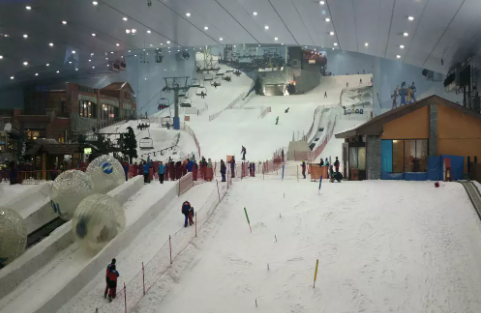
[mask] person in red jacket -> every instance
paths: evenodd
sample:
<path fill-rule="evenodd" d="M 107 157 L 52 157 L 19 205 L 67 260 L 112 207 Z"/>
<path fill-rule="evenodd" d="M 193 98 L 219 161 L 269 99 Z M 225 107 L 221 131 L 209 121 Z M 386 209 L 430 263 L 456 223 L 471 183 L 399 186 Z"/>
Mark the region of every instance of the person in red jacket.
<path fill-rule="evenodd" d="M 109 275 L 112 265 L 115 266 L 116 262 L 116 260 L 114 257 L 111 262 L 107 267 L 106 272 L 106 288 L 104 294 L 104 298 L 106 298 L 109 290 Z"/>
<path fill-rule="evenodd" d="M 108 275 L 109 283 L 109 302 L 110 302 L 116 297 L 117 279 L 119 276 L 119 274 L 117 270 L 116 271 L 116 266 L 113 264 L 112 264 Z"/>

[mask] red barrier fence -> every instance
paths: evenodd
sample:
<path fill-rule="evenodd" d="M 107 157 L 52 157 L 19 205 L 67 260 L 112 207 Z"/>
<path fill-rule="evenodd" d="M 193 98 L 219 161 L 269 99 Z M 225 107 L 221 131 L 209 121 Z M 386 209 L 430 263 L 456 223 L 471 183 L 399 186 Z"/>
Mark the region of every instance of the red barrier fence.
<path fill-rule="evenodd" d="M 182 228 L 174 234 L 168 237 L 165 243 L 153 258 L 148 262 L 139 264 L 139 271 L 123 288 L 118 290 L 116 297 L 111 303 L 107 303 L 94 311 L 97 313 L 117 313 L 124 312 L 129 313 L 133 311 L 139 302 L 149 291 L 162 276 L 167 273 L 172 264 L 174 264 L 179 256 L 195 239 L 205 228 L 228 189 L 232 186 L 232 180 L 228 174 L 227 183 L 223 183 L 215 182 L 215 187 L 201 208 L 194 208 L 195 212 L 194 220 L 196 224 L 191 227 Z"/>
<path fill-rule="evenodd" d="M 194 186 L 193 176 L 192 172 L 188 173 L 179 180 L 178 189 L 178 194 L 179 196 L 183 194 L 189 190 Z"/>

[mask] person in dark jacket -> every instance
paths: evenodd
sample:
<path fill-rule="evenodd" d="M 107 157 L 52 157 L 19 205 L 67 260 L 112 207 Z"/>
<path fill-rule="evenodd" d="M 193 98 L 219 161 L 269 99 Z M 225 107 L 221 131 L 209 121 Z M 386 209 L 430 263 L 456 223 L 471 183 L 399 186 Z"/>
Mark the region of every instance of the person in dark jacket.
<path fill-rule="evenodd" d="M 319 166 L 323 167 L 324 166 L 324 162 L 322 158 L 321 157 Z"/>
<path fill-rule="evenodd" d="M 158 169 L 159 181 L 162 185 L 163 184 L 164 178 L 165 172 L 166 174 L 166 170 L 165 166 L 164 166 L 162 161 L 161 160 L 158 166 Z"/>
<path fill-rule="evenodd" d="M 116 266 L 114 265 L 116 264 L 116 260 L 114 257 L 109 265 L 108 263 L 108 265 L 106 271 L 106 286 L 104 294 L 104 298 L 106 298 L 108 294 L 109 288 L 109 274 L 111 270 L 112 265 Z"/>
<path fill-rule="evenodd" d="M 116 296 L 117 280 L 119 276 L 120 276 L 118 271 L 116 269 L 116 265 L 114 264 L 112 264 L 110 268 L 110 271 L 108 271 L 109 289 L 109 301 L 111 302 Z"/>
<path fill-rule="evenodd" d="M 222 182 L 226 182 L 226 166 L 223 160 L 221 160 L 220 171 L 220 172 L 222 176 Z"/>
<path fill-rule="evenodd" d="M 234 178 L 235 178 L 235 158 L 233 155 L 232 158 L 230 162 L 231 168 L 231 177 Z"/>
<path fill-rule="evenodd" d="M 185 201 L 182 206 L 182 214 L 184 214 L 185 218 L 184 227 L 187 227 L 188 225 L 192 225 L 194 224 L 193 217 L 194 213 L 194 209 L 188 201 Z"/>
<path fill-rule="evenodd" d="M 302 161 L 301 168 L 302 166 L 302 174 L 304 179 L 306 179 L 306 173 L 305 175 L 306 171 L 306 165 L 305 161 Z"/>
<path fill-rule="evenodd" d="M 128 180 L 128 176 L 129 166 L 128 162 L 124 161 L 122 164 L 123 170 L 124 168 L 125 178 L 127 182 Z"/>
<path fill-rule="evenodd" d="M 336 173 L 340 171 L 339 170 L 340 163 L 337 156 L 336 157 L 336 161 L 335 159 L 334 165 Z"/>
<path fill-rule="evenodd" d="M 243 145 L 241 151 L 242 156 L 242 160 L 245 161 L 246 149 Z"/>

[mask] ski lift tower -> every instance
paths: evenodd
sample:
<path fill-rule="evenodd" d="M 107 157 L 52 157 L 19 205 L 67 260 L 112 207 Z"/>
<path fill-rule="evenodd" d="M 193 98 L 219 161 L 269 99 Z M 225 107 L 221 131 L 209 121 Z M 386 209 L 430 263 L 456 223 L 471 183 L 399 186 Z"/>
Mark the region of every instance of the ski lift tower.
<path fill-rule="evenodd" d="M 210 46 L 206 46 L 203 51 L 204 56 L 203 60 L 201 60 L 197 61 L 197 67 L 202 71 L 215 71 L 220 69 L 218 63 L 218 57 L 213 55 L 212 51 Z"/>
<path fill-rule="evenodd" d="M 180 77 L 164 77 L 165 82 L 165 86 L 163 89 L 164 92 L 169 92 L 174 91 L 174 102 L 175 112 L 173 120 L 173 127 L 176 131 L 180 129 L 179 106 L 179 91 L 187 92 L 189 88 L 188 82 L 189 76 L 184 76 Z"/>

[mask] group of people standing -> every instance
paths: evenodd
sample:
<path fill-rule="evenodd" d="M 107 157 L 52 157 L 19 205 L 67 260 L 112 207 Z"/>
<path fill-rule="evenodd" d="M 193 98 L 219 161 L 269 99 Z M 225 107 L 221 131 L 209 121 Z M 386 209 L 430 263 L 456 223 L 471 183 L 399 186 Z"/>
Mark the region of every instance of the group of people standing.
<path fill-rule="evenodd" d="M 328 167 L 328 177 L 332 183 L 334 179 L 340 182 L 341 178 L 342 180 L 342 175 L 339 171 L 340 163 L 337 156 L 333 164 L 330 164 L 329 160 L 326 156 L 325 161 L 321 158 L 319 164 L 320 167 L 324 167 L 324 166 Z M 302 161 L 301 165 L 303 178 L 306 179 L 306 171 L 307 165 L 305 161 Z"/>

